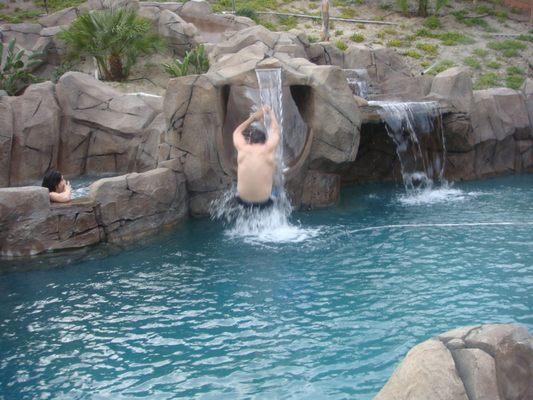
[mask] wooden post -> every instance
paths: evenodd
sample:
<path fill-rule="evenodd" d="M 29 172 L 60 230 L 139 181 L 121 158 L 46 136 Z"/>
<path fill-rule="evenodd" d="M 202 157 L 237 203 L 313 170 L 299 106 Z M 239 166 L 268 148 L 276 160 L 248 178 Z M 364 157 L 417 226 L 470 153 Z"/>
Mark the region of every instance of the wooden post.
<path fill-rule="evenodd" d="M 325 41 L 329 41 L 330 36 L 329 35 L 329 0 L 322 0 L 321 8 L 322 16 L 323 32 L 322 39 Z"/>

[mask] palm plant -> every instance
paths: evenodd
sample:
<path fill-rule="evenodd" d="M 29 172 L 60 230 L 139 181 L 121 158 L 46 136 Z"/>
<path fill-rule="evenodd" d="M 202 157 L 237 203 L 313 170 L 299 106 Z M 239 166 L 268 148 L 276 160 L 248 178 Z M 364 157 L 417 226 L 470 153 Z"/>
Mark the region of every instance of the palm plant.
<path fill-rule="evenodd" d="M 102 10 L 95 10 L 82 14 L 73 22 L 69 28 L 61 32 L 59 37 L 67 44 L 70 57 L 91 56 L 95 58 L 99 73 L 105 80 L 122 81 L 128 77 L 131 69 L 139 56 L 149 54 L 162 49 L 163 43 L 159 35 L 153 32 L 150 21 L 138 16 L 136 11 L 126 8 Z"/>
<path fill-rule="evenodd" d="M 191 51 L 187 51 L 183 60 L 181 61 L 177 59 L 169 64 L 162 64 L 165 70 L 170 76 L 177 77 L 185 76 L 192 73 L 195 74 L 201 74 L 207 72 L 209 68 L 209 62 L 205 53 L 205 49 L 204 45 L 200 45 Z"/>
<path fill-rule="evenodd" d="M 5 59 L 0 68 L 0 89 L 5 90 L 9 95 L 13 96 L 19 93 L 31 83 L 36 82 L 38 79 L 29 71 L 34 67 L 42 63 L 42 53 L 35 52 L 29 55 L 26 64 L 23 59 L 26 50 L 15 51 L 15 39 L 12 39 L 7 46 L 7 51 Z M 0 61 L 3 58 L 4 44 L 0 42 Z"/>

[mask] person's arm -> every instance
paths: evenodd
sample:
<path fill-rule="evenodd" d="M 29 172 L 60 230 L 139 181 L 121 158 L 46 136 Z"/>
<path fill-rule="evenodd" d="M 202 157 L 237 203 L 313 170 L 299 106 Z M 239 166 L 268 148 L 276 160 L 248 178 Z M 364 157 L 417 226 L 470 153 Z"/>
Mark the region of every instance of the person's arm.
<path fill-rule="evenodd" d="M 242 133 L 255 121 L 260 120 L 263 116 L 263 110 L 259 110 L 254 113 L 247 119 L 236 128 L 233 134 L 233 141 L 234 145 L 238 150 L 246 145 L 246 141 Z"/>
<path fill-rule="evenodd" d="M 275 114 L 271 108 L 269 108 L 268 111 L 270 115 L 271 122 L 270 127 L 270 131 L 266 142 L 266 146 L 271 150 L 275 150 L 278 145 L 280 138 L 280 128 L 277 120 Z"/>
<path fill-rule="evenodd" d="M 64 192 L 60 193 L 55 192 L 51 192 L 49 193 L 50 199 L 52 202 L 65 203 L 71 201 L 71 188 L 70 183 L 67 183 L 66 187 Z"/>

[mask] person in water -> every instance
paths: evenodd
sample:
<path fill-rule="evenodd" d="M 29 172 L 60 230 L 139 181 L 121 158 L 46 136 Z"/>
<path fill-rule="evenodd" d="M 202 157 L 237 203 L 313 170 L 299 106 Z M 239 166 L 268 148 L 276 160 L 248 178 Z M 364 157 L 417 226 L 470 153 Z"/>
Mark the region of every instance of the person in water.
<path fill-rule="evenodd" d="M 273 177 L 276 166 L 275 161 L 275 152 L 280 139 L 280 129 L 275 115 L 271 108 L 265 107 L 250 115 L 250 117 L 237 127 L 233 135 L 233 142 L 238 154 L 237 159 L 238 164 L 237 177 L 237 190 L 236 199 L 239 204 L 245 207 L 262 209 L 270 206 L 274 203 L 272 199 Z M 265 113 L 269 113 L 271 121 L 269 135 L 258 129 L 253 124 L 262 120 Z"/>
<path fill-rule="evenodd" d="M 50 200 L 53 202 L 58 202 L 63 203 L 71 201 L 71 186 L 69 182 L 65 180 L 60 172 L 53 170 L 49 170 L 45 175 L 42 182 L 42 187 L 48 188 L 49 192 Z"/>

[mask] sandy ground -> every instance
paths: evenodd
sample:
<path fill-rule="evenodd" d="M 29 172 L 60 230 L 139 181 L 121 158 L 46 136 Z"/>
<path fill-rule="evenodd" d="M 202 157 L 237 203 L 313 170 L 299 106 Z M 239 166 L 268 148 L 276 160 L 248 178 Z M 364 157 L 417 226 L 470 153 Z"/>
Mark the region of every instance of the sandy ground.
<path fill-rule="evenodd" d="M 410 50 L 418 52 L 422 57 L 417 59 L 405 55 L 405 59 L 413 74 L 418 74 L 442 60 L 451 60 L 457 65 L 464 65 L 464 58 L 471 57 L 479 62 L 480 68 L 471 68 L 474 82 L 482 75 L 489 72 L 496 73 L 500 78 L 500 84 L 505 86 L 506 67 L 515 66 L 521 68 L 527 76 L 533 77 L 533 43 L 523 41 L 527 48 L 521 51 L 519 57 L 505 58 L 498 52 L 487 47 L 488 42 L 507 38 L 499 35 L 533 34 L 533 28 L 528 25 L 526 16 L 513 14 L 509 10 L 484 1 L 478 1 L 478 5 L 485 5 L 508 13 L 508 17 L 503 22 L 492 16 L 482 18 L 490 25 L 491 33 L 478 26 L 469 27 L 460 22 L 450 13 L 456 10 L 473 7 L 471 1 L 451 1 L 452 5 L 444 8 L 440 13 L 444 15 L 439 18 L 443 28 L 430 30 L 434 33 L 451 32 L 460 32 L 474 39 L 476 43 L 465 45 L 445 46 L 437 39 L 422 37 L 414 37 L 416 30 L 423 27 L 424 19 L 416 17 L 405 17 L 392 8 L 387 10 L 377 6 L 378 1 L 368 0 L 362 5 L 355 4 L 347 7 L 339 1 L 332 0 L 331 16 L 340 16 L 345 8 L 352 10 L 353 18 L 385 21 L 394 23 L 394 26 L 333 21 L 331 42 L 341 41 L 347 44 L 353 43 L 350 38 L 354 33 L 364 35 L 363 44 L 371 47 L 378 45 L 390 46 L 390 40 L 398 39 L 402 40 L 402 45 L 393 49 L 402 55 Z M 134 68 L 128 81 L 119 83 L 109 84 L 124 92 L 140 91 L 154 94 L 163 95 L 169 78 L 161 64 L 171 62 L 173 57 L 168 53 L 141 58 Z M 319 15 L 319 0 L 298 0 L 296 1 L 284 1 L 282 6 L 274 11 Z M 321 37 L 321 22 L 317 20 L 298 18 L 296 28 L 304 31 L 316 40 Z M 31 0 L 0 0 L 0 4 L 5 4 L 2 13 L 9 13 L 17 7 L 24 9 L 38 9 Z M 417 43 L 434 44 L 438 45 L 438 54 L 433 56 L 415 48 Z M 276 16 L 261 16 L 263 20 L 271 22 L 280 30 L 287 29 Z M 75 69 L 87 72 L 95 70 L 91 61 L 76 65 Z M 487 50 L 486 56 L 480 56 L 473 53 L 477 49 Z M 490 62 L 499 64 L 498 68 L 489 68 Z M 470 15 L 475 15 L 475 11 L 470 11 Z"/>

